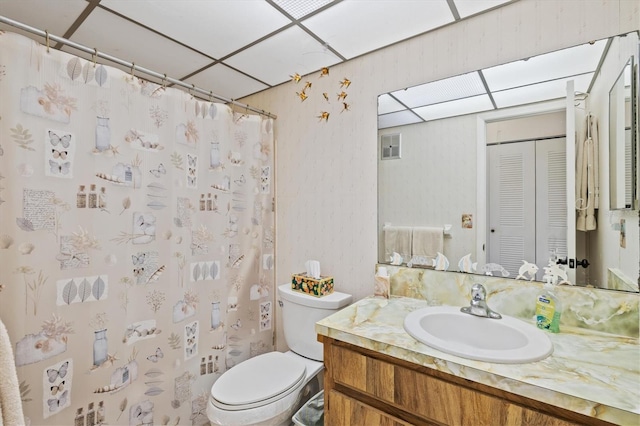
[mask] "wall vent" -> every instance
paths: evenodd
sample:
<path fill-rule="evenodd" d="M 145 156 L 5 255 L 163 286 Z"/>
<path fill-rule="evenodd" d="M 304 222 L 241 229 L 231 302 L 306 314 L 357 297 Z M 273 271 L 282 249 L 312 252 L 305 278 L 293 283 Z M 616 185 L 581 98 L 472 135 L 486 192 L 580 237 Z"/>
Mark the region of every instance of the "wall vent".
<path fill-rule="evenodd" d="M 393 134 L 386 134 L 381 136 L 381 159 L 385 160 L 390 159 L 401 159 L 401 133 L 395 133 Z"/>

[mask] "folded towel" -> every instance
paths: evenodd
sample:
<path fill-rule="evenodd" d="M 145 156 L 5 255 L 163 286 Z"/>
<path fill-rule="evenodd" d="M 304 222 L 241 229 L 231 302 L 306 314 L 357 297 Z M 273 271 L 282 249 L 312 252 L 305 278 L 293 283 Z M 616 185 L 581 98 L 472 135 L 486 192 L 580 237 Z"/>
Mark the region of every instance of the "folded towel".
<path fill-rule="evenodd" d="M 438 252 L 443 252 L 444 231 L 442 227 L 414 227 L 412 234 L 412 256 L 419 256 L 426 257 L 428 262 L 437 257 Z"/>
<path fill-rule="evenodd" d="M 411 248 L 412 228 L 407 226 L 387 226 L 383 229 L 384 235 L 385 259 L 389 260 L 394 252 L 400 254 L 403 258 L 405 263 L 411 259 Z"/>

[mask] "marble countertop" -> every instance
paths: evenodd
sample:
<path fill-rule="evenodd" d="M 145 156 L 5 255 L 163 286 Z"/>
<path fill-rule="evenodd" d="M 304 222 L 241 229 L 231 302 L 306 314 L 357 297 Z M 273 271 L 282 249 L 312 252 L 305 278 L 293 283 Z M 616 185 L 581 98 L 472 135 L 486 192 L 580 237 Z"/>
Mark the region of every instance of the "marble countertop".
<path fill-rule="evenodd" d="M 316 332 L 321 335 L 352 344 L 506 391 L 607 421 L 623 425 L 640 425 L 640 345 L 638 339 L 575 328 L 564 327 L 559 334 L 548 333 L 554 347 L 554 354 L 541 361 L 524 364 L 501 364 L 470 360 L 445 353 L 421 343 L 411 337 L 403 330 L 404 317 L 411 311 L 430 305 L 424 300 L 393 296 L 389 299 L 371 297 L 363 299 L 316 323 Z"/>

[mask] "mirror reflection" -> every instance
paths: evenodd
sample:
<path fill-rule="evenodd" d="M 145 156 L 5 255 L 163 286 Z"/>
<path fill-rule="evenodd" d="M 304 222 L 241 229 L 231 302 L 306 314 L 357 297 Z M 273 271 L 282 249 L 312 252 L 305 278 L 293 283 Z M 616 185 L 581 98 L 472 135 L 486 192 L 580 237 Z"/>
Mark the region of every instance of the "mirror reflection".
<path fill-rule="evenodd" d="M 629 58 L 638 52 L 638 33 L 634 32 L 578 46 L 384 94 L 379 97 L 379 202 L 378 208 L 379 262 L 517 278 L 542 280 L 551 265 L 561 264 L 552 275 L 558 282 L 566 280 L 573 284 L 638 292 L 640 245 L 637 209 L 617 210 L 610 204 L 609 177 L 609 92 Z M 629 145 L 637 150 L 637 119 L 631 126 Z M 630 76 L 637 75 L 637 65 L 630 65 Z M 629 107 L 631 116 L 638 114 L 636 105 Z M 631 170 L 631 180 L 635 181 L 635 170 Z"/>
<path fill-rule="evenodd" d="M 609 179 L 610 203 L 611 209 L 631 209 L 635 200 L 635 182 L 632 178 L 635 174 L 633 158 L 635 158 L 635 148 L 632 143 L 632 129 L 635 129 L 635 115 L 631 113 L 635 108 L 635 98 L 630 95 L 635 92 L 632 75 L 633 66 L 633 56 L 627 62 L 609 92 Z"/>

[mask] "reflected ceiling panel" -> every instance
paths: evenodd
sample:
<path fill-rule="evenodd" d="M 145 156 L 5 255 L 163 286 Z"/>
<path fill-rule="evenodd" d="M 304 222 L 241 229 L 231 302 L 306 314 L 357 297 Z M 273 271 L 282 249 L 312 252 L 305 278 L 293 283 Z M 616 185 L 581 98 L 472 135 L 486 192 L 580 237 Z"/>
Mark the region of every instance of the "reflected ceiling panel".
<path fill-rule="evenodd" d="M 412 124 L 424 121 L 420 117 L 416 116 L 411 110 L 403 110 L 405 111 L 396 112 L 378 116 L 378 128 L 384 128 L 400 126 L 408 124 Z"/>
<path fill-rule="evenodd" d="M 602 56 L 607 40 L 602 40 L 592 44 L 587 44 L 536 56 L 527 60 L 516 61 L 483 70 L 483 74 L 490 90 L 494 91 L 526 85 L 538 82 L 552 80 L 595 71 Z"/>
<path fill-rule="evenodd" d="M 422 117 L 425 121 L 480 112 L 494 109 L 493 105 L 489 96 L 485 94 L 457 100 L 416 108 L 413 111 Z"/>
<path fill-rule="evenodd" d="M 588 74 L 530 85 L 502 91 L 494 92 L 493 97 L 498 108 L 508 107 L 562 98 L 566 97 L 566 82 L 573 79 L 575 84 L 574 89 L 576 91 L 586 93 L 590 83 L 594 75 L 592 72 Z"/>
<path fill-rule="evenodd" d="M 378 110 L 379 114 L 387 114 L 393 112 L 399 111 L 405 109 L 405 106 L 404 106 L 391 96 L 388 94 L 384 94 L 378 97 Z"/>
<path fill-rule="evenodd" d="M 588 93 L 601 63 L 608 50 L 610 44 L 609 39 L 601 40 L 505 64 L 388 93 L 380 96 L 380 114 L 384 114 L 402 105 L 426 121 L 509 107 L 566 98 L 566 82 L 573 79 L 575 92 Z M 389 98 L 399 100 L 397 104 L 392 103 Z M 467 3 L 454 0 L 456 4 Z M 483 5 L 487 7 L 487 2 L 480 1 Z M 388 117 L 384 122 L 393 122 Z M 407 114 L 397 117 L 411 117 Z"/>
<path fill-rule="evenodd" d="M 424 84 L 393 92 L 392 95 L 406 105 L 411 108 L 429 105 L 487 93 L 477 71 L 471 73 L 465 74 Z"/>

